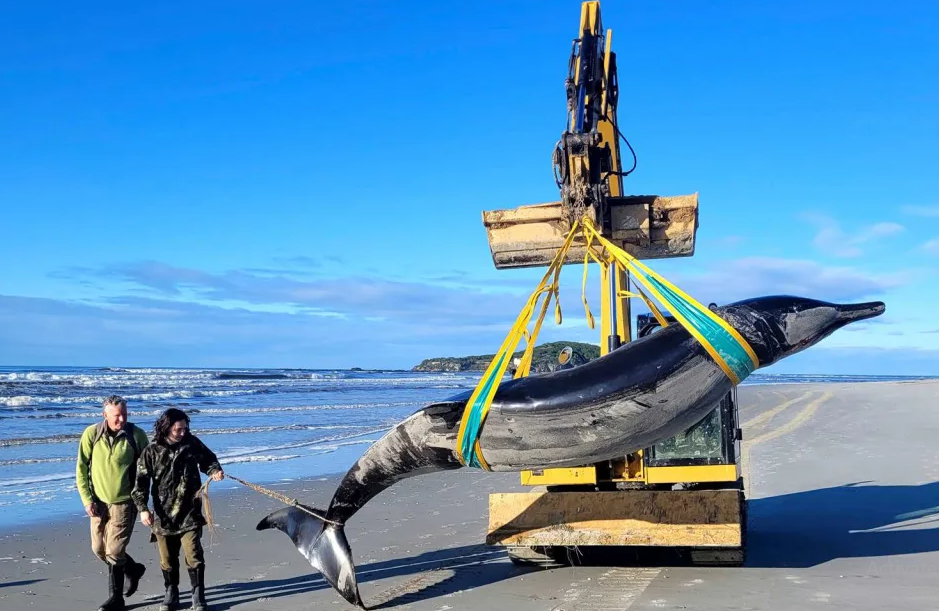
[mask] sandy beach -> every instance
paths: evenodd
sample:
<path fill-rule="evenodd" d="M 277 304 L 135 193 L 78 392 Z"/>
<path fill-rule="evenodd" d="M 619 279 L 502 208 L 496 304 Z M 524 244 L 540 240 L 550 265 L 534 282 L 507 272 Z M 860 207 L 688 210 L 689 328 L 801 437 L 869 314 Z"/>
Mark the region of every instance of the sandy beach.
<path fill-rule="evenodd" d="M 488 493 L 523 490 L 517 474 L 494 474 L 471 470 L 415 478 L 396 485 L 372 501 L 347 526 L 363 598 L 370 607 L 441 611 L 471 609 L 555 610 L 596 609 L 939 609 L 939 531 L 933 521 L 939 512 L 939 381 L 843 384 L 838 383 L 740 387 L 739 394 L 749 506 L 748 559 L 744 568 L 700 568 L 675 564 L 637 566 L 625 552 L 618 563 L 541 570 L 518 567 L 509 562 L 502 548 L 485 546 Z M 216 491 L 211 500 L 220 535 L 205 539 L 207 599 L 214 610 L 351 609 L 304 560 L 282 532 L 254 530 L 259 519 L 282 504 L 242 488 Z M 44 525 L 0 531 L 0 608 L 11 611 L 93 609 L 106 597 L 106 567 L 90 553 L 87 519 L 72 517 Z M 129 550 L 148 569 L 137 594 L 127 600 L 130 609 L 155 609 L 163 591 L 156 549 L 148 543 L 147 529 L 138 523 Z M 270 486 L 286 494 L 325 507 L 339 476 Z"/>

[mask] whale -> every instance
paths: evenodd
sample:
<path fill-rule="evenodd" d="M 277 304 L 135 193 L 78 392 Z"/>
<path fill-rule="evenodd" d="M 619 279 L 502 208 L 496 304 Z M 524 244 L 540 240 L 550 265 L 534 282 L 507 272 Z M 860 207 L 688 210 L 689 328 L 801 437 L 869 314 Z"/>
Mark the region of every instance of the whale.
<path fill-rule="evenodd" d="M 491 472 L 579 466 L 618 458 L 671 438 L 705 418 L 735 384 L 702 345 L 683 325 L 671 324 L 654 333 L 625 344 L 599 358 L 576 367 L 505 381 L 498 387 L 477 440 Z M 276 529 L 286 534 L 299 552 L 347 602 L 364 609 L 350 547 L 343 526 L 375 496 L 405 478 L 464 467 L 457 452 L 458 430 L 470 392 L 425 405 L 398 424 L 367 449 L 342 478 L 326 511 L 301 503 L 272 512 L 257 523 L 256 530 Z M 882 301 L 842 304 L 795 296 L 778 295 L 749 299 L 710 308 L 744 338 L 758 359 L 757 369 L 767 367 L 816 344 L 847 324 L 880 316 L 886 309 Z"/>

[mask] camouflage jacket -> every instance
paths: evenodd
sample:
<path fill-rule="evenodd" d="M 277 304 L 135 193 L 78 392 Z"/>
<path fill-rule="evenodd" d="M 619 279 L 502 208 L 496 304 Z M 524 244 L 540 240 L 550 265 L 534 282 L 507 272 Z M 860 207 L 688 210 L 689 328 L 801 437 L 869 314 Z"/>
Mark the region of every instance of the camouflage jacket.
<path fill-rule="evenodd" d="M 200 471 L 210 476 L 221 467 L 215 454 L 210 450 L 194 435 L 189 433 L 179 442 L 171 445 L 168 441 L 154 442 L 147 446 L 141 454 L 137 464 L 136 481 L 132 494 L 133 501 L 139 512 L 148 511 L 148 497 L 152 491 L 154 510 L 153 533 L 164 536 L 177 535 L 204 526 L 206 522 L 202 512 L 202 501 L 196 495 L 202 485 Z"/>

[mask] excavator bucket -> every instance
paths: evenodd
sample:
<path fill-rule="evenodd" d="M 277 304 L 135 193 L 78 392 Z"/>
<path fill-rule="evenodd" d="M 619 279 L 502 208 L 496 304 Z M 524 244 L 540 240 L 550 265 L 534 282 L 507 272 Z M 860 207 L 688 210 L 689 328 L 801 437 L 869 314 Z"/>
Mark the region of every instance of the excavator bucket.
<path fill-rule="evenodd" d="M 696 232 L 698 227 L 698 198 L 696 194 L 673 196 L 631 196 L 611 198 L 609 240 L 638 259 L 653 259 L 692 256 L 694 252 Z M 512 209 L 484 211 L 482 215 L 494 264 L 497 269 L 548 266 L 554 258 L 570 230 L 570 223 L 560 201 L 542 204 L 527 205 Z M 565 263 L 582 263 L 585 255 L 585 245 L 582 237 L 578 236 L 567 253 Z"/>

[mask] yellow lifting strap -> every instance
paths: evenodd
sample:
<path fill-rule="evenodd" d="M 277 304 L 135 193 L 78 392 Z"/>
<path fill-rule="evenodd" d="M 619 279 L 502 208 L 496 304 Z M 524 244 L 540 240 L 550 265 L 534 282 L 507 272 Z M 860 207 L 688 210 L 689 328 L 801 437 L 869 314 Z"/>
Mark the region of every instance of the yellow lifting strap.
<path fill-rule="evenodd" d="M 604 246 L 606 253 L 619 268 L 632 272 L 632 277 L 638 279 L 660 303 L 667 306 L 675 317 L 700 343 L 736 386 L 759 366 L 759 359 L 746 340 L 732 327 L 708 308 L 599 234 L 588 217 L 582 219 L 583 231 L 591 236 Z M 650 300 L 643 295 L 660 324 L 666 322 Z"/>
<path fill-rule="evenodd" d="M 576 234 L 579 224 L 575 222 L 563 245 L 559 250 L 536 289 L 530 296 L 500 348 L 493 358 L 466 404 L 458 433 L 457 454 L 462 464 L 484 469 L 490 470 L 482 455 L 478 441 L 479 434 L 495 393 L 521 338 L 525 336 L 527 344 L 525 352 L 516 370 L 515 378 L 528 374 L 536 337 L 552 295 L 556 296 L 558 292 L 558 279 L 565 256 Z M 544 292 L 546 294 L 539 318 L 533 333 L 529 335 L 527 328 L 536 307 L 538 299 Z M 556 319 L 560 324 L 560 309 L 558 304 Z M 553 281 L 549 281 L 553 275 Z"/>
<path fill-rule="evenodd" d="M 519 342 L 524 336 L 527 346 L 516 368 L 515 379 L 529 375 L 535 342 L 553 295 L 556 302 L 556 323 L 561 325 L 561 312 L 558 298 L 560 273 L 566 254 L 578 232 L 582 233 L 586 244 L 582 296 L 589 327 L 594 328 L 594 320 L 585 297 L 588 265 L 591 258 L 603 267 L 614 265 L 623 271 L 629 270 L 659 302 L 668 307 L 678 321 L 697 339 L 735 385 L 757 368 L 759 363 L 753 350 L 740 334 L 714 313 L 599 234 L 587 216 L 574 222 L 565 240 L 537 287 L 530 296 L 500 348 L 493 358 L 466 404 L 458 433 L 456 454 L 463 465 L 490 470 L 482 454 L 478 439 L 491 403 Z M 667 321 L 651 299 L 636 286 L 637 293 L 621 291 L 620 296 L 642 298 L 662 326 L 669 326 Z M 532 333 L 527 330 L 541 294 L 545 294 L 540 313 Z"/>

